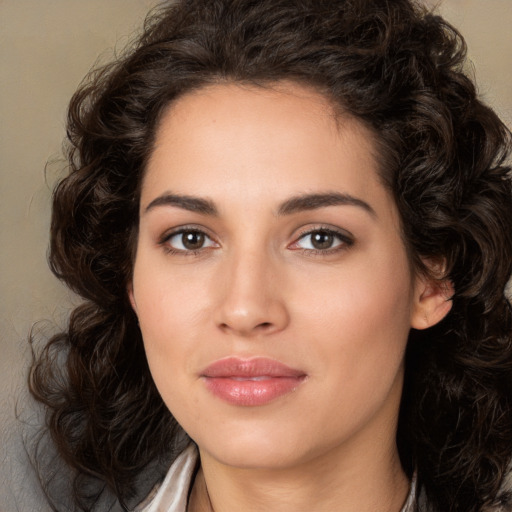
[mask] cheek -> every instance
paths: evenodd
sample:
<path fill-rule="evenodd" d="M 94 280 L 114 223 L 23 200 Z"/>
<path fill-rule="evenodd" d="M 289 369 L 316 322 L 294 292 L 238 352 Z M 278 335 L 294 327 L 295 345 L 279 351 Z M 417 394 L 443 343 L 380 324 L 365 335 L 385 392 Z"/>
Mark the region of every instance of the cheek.
<path fill-rule="evenodd" d="M 194 271 L 186 264 L 171 269 L 165 255 L 146 254 L 142 250 L 135 262 L 133 282 L 133 289 L 140 325 L 153 339 L 161 337 L 168 337 L 181 328 L 187 328 L 195 323 L 199 310 L 203 309 L 206 295 L 200 285 L 205 283 L 204 278 Z"/>
<path fill-rule="evenodd" d="M 205 305 L 200 302 L 205 294 L 199 293 L 192 280 L 180 277 L 185 272 L 170 272 L 167 266 L 154 258 L 148 262 L 142 251 L 136 261 L 133 280 L 133 295 L 147 358 L 153 378 L 165 401 L 175 385 L 176 379 L 180 379 L 180 372 L 191 363 L 191 356 L 196 348 L 195 344 L 194 327 L 199 324 L 200 311 L 205 309 Z"/>
<path fill-rule="evenodd" d="M 193 362 L 197 352 L 197 338 L 191 332 L 190 325 L 194 325 L 194 312 L 190 306 L 193 298 L 182 293 L 178 299 L 174 294 L 166 293 L 160 290 L 154 296 L 151 290 L 150 295 L 153 308 L 148 300 L 140 314 L 139 324 L 142 334 L 146 356 L 153 380 L 163 400 L 171 412 L 179 418 L 183 415 L 183 411 L 187 411 L 186 416 L 197 414 L 197 395 L 192 392 L 190 377 L 193 373 L 194 367 Z M 144 294 L 140 294 L 140 300 L 144 301 Z"/>
<path fill-rule="evenodd" d="M 295 316 L 299 321 L 303 318 L 316 325 L 318 329 L 328 330 L 336 326 L 341 333 L 349 331 L 373 333 L 372 339 L 377 342 L 388 330 L 392 331 L 397 328 L 402 332 L 408 332 L 410 325 L 410 313 L 412 305 L 412 282 L 408 264 L 404 254 L 389 251 L 389 255 L 384 252 L 373 257 L 361 258 L 356 257 L 344 266 L 333 269 L 329 268 L 314 272 L 310 272 L 307 280 L 294 279 L 301 284 L 290 294 L 298 299 L 293 301 L 299 311 Z"/>
<path fill-rule="evenodd" d="M 299 331 L 311 333 L 309 341 L 303 348 L 305 359 L 324 361 L 318 373 L 324 375 L 346 388 L 350 387 L 356 395 L 363 395 L 368 387 L 389 385 L 401 368 L 409 332 L 412 294 L 410 273 L 406 258 L 399 253 L 396 257 L 386 259 L 385 255 L 358 262 L 323 277 L 317 274 L 302 291 L 294 293 L 304 298 L 296 304 L 297 309 L 294 316 L 300 324 Z M 340 389 L 334 383 L 332 389 Z"/>

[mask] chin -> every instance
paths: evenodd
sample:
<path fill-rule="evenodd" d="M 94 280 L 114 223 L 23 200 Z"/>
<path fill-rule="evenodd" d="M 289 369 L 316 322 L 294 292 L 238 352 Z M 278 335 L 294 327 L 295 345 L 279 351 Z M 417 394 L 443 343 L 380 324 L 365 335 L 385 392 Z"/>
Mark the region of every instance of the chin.
<path fill-rule="evenodd" d="M 319 453 L 328 450 L 328 446 L 307 446 L 305 439 L 312 438 L 298 429 L 294 432 L 279 425 L 272 425 L 245 422 L 246 424 L 230 425 L 229 429 L 222 432 L 215 432 L 211 429 L 202 435 L 191 436 L 198 446 L 202 453 L 206 453 L 223 464 L 244 469 L 286 469 L 306 462 Z"/>
<path fill-rule="evenodd" d="M 225 444 L 228 446 L 217 445 L 210 450 L 206 446 L 204 450 L 200 445 L 200 451 L 209 453 L 208 454 L 219 462 L 227 466 L 236 467 L 241 469 L 282 470 L 300 464 L 302 461 L 298 450 L 276 445 L 271 442 L 263 441 L 255 442 L 254 439 L 251 443 L 229 442 Z"/>

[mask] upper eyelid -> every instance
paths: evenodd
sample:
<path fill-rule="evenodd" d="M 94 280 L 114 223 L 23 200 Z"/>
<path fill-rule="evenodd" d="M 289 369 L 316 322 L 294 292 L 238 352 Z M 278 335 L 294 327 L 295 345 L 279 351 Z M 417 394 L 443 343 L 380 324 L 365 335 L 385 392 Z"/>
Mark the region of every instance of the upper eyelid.
<path fill-rule="evenodd" d="M 161 237 L 166 237 L 170 236 L 184 232 L 199 232 L 204 234 L 210 237 L 212 236 L 210 230 L 202 226 L 191 224 L 181 225 L 177 226 L 167 229 L 162 233 Z"/>
<path fill-rule="evenodd" d="M 300 233 L 294 237 L 293 241 L 286 246 L 291 250 L 296 251 L 301 251 L 306 254 L 314 254 L 327 256 L 329 254 L 338 253 L 347 250 L 353 246 L 356 241 L 354 236 L 349 232 L 340 228 L 329 227 L 325 226 L 317 226 L 305 229 Z M 301 240 L 310 235 L 317 232 L 323 232 L 321 231 L 329 233 L 337 237 L 340 243 L 336 246 L 325 249 L 318 249 L 297 247 Z"/>
<path fill-rule="evenodd" d="M 213 236 L 207 228 L 191 225 L 184 225 L 171 228 L 165 231 L 158 237 L 157 242 L 161 245 L 167 242 L 173 237 L 181 233 L 188 232 L 196 232 L 201 233 L 217 244 L 219 243 L 215 236 Z"/>
<path fill-rule="evenodd" d="M 305 228 L 298 233 L 295 237 L 295 241 L 305 236 L 319 231 L 323 231 L 328 232 L 353 241 L 355 237 L 348 231 L 344 229 L 326 225 L 320 225 L 308 228 Z"/>

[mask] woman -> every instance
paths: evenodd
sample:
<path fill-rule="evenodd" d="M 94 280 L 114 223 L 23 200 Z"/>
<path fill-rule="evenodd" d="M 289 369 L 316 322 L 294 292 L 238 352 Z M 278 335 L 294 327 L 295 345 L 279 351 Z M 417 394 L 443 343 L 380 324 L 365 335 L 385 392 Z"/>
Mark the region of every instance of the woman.
<path fill-rule="evenodd" d="M 102 510 L 113 495 L 124 509 L 179 511 L 288 510 L 474 511 L 511 509 L 506 480 L 512 436 L 512 316 L 504 290 L 512 269 L 512 199 L 509 169 L 504 163 L 510 147 L 510 134 L 493 112 L 476 98 L 473 83 L 461 72 L 466 48 L 455 29 L 409 0 L 300 0 L 186 0 L 164 7 L 149 19 L 137 45 L 118 61 L 93 75 L 71 101 L 68 126 L 70 173 L 55 190 L 50 259 L 53 271 L 85 300 L 72 314 L 68 330 L 52 339 L 33 364 L 30 389 L 47 408 L 50 431 L 61 456 L 75 472 L 73 492 L 78 508 Z M 155 488 L 141 503 L 148 482 Z"/>

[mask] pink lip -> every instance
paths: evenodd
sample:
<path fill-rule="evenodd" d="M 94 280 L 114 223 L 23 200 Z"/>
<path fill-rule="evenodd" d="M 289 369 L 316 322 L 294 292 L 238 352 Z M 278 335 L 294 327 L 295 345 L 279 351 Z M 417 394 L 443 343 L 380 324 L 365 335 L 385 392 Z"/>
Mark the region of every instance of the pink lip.
<path fill-rule="evenodd" d="M 272 359 L 264 358 L 256 358 L 247 360 L 231 357 L 214 362 L 207 367 L 200 375 L 203 379 L 208 390 L 221 399 L 233 405 L 246 406 L 257 406 L 266 404 L 277 398 L 293 391 L 305 380 L 306 375 L 303 371 L 295 369 Z"/>

